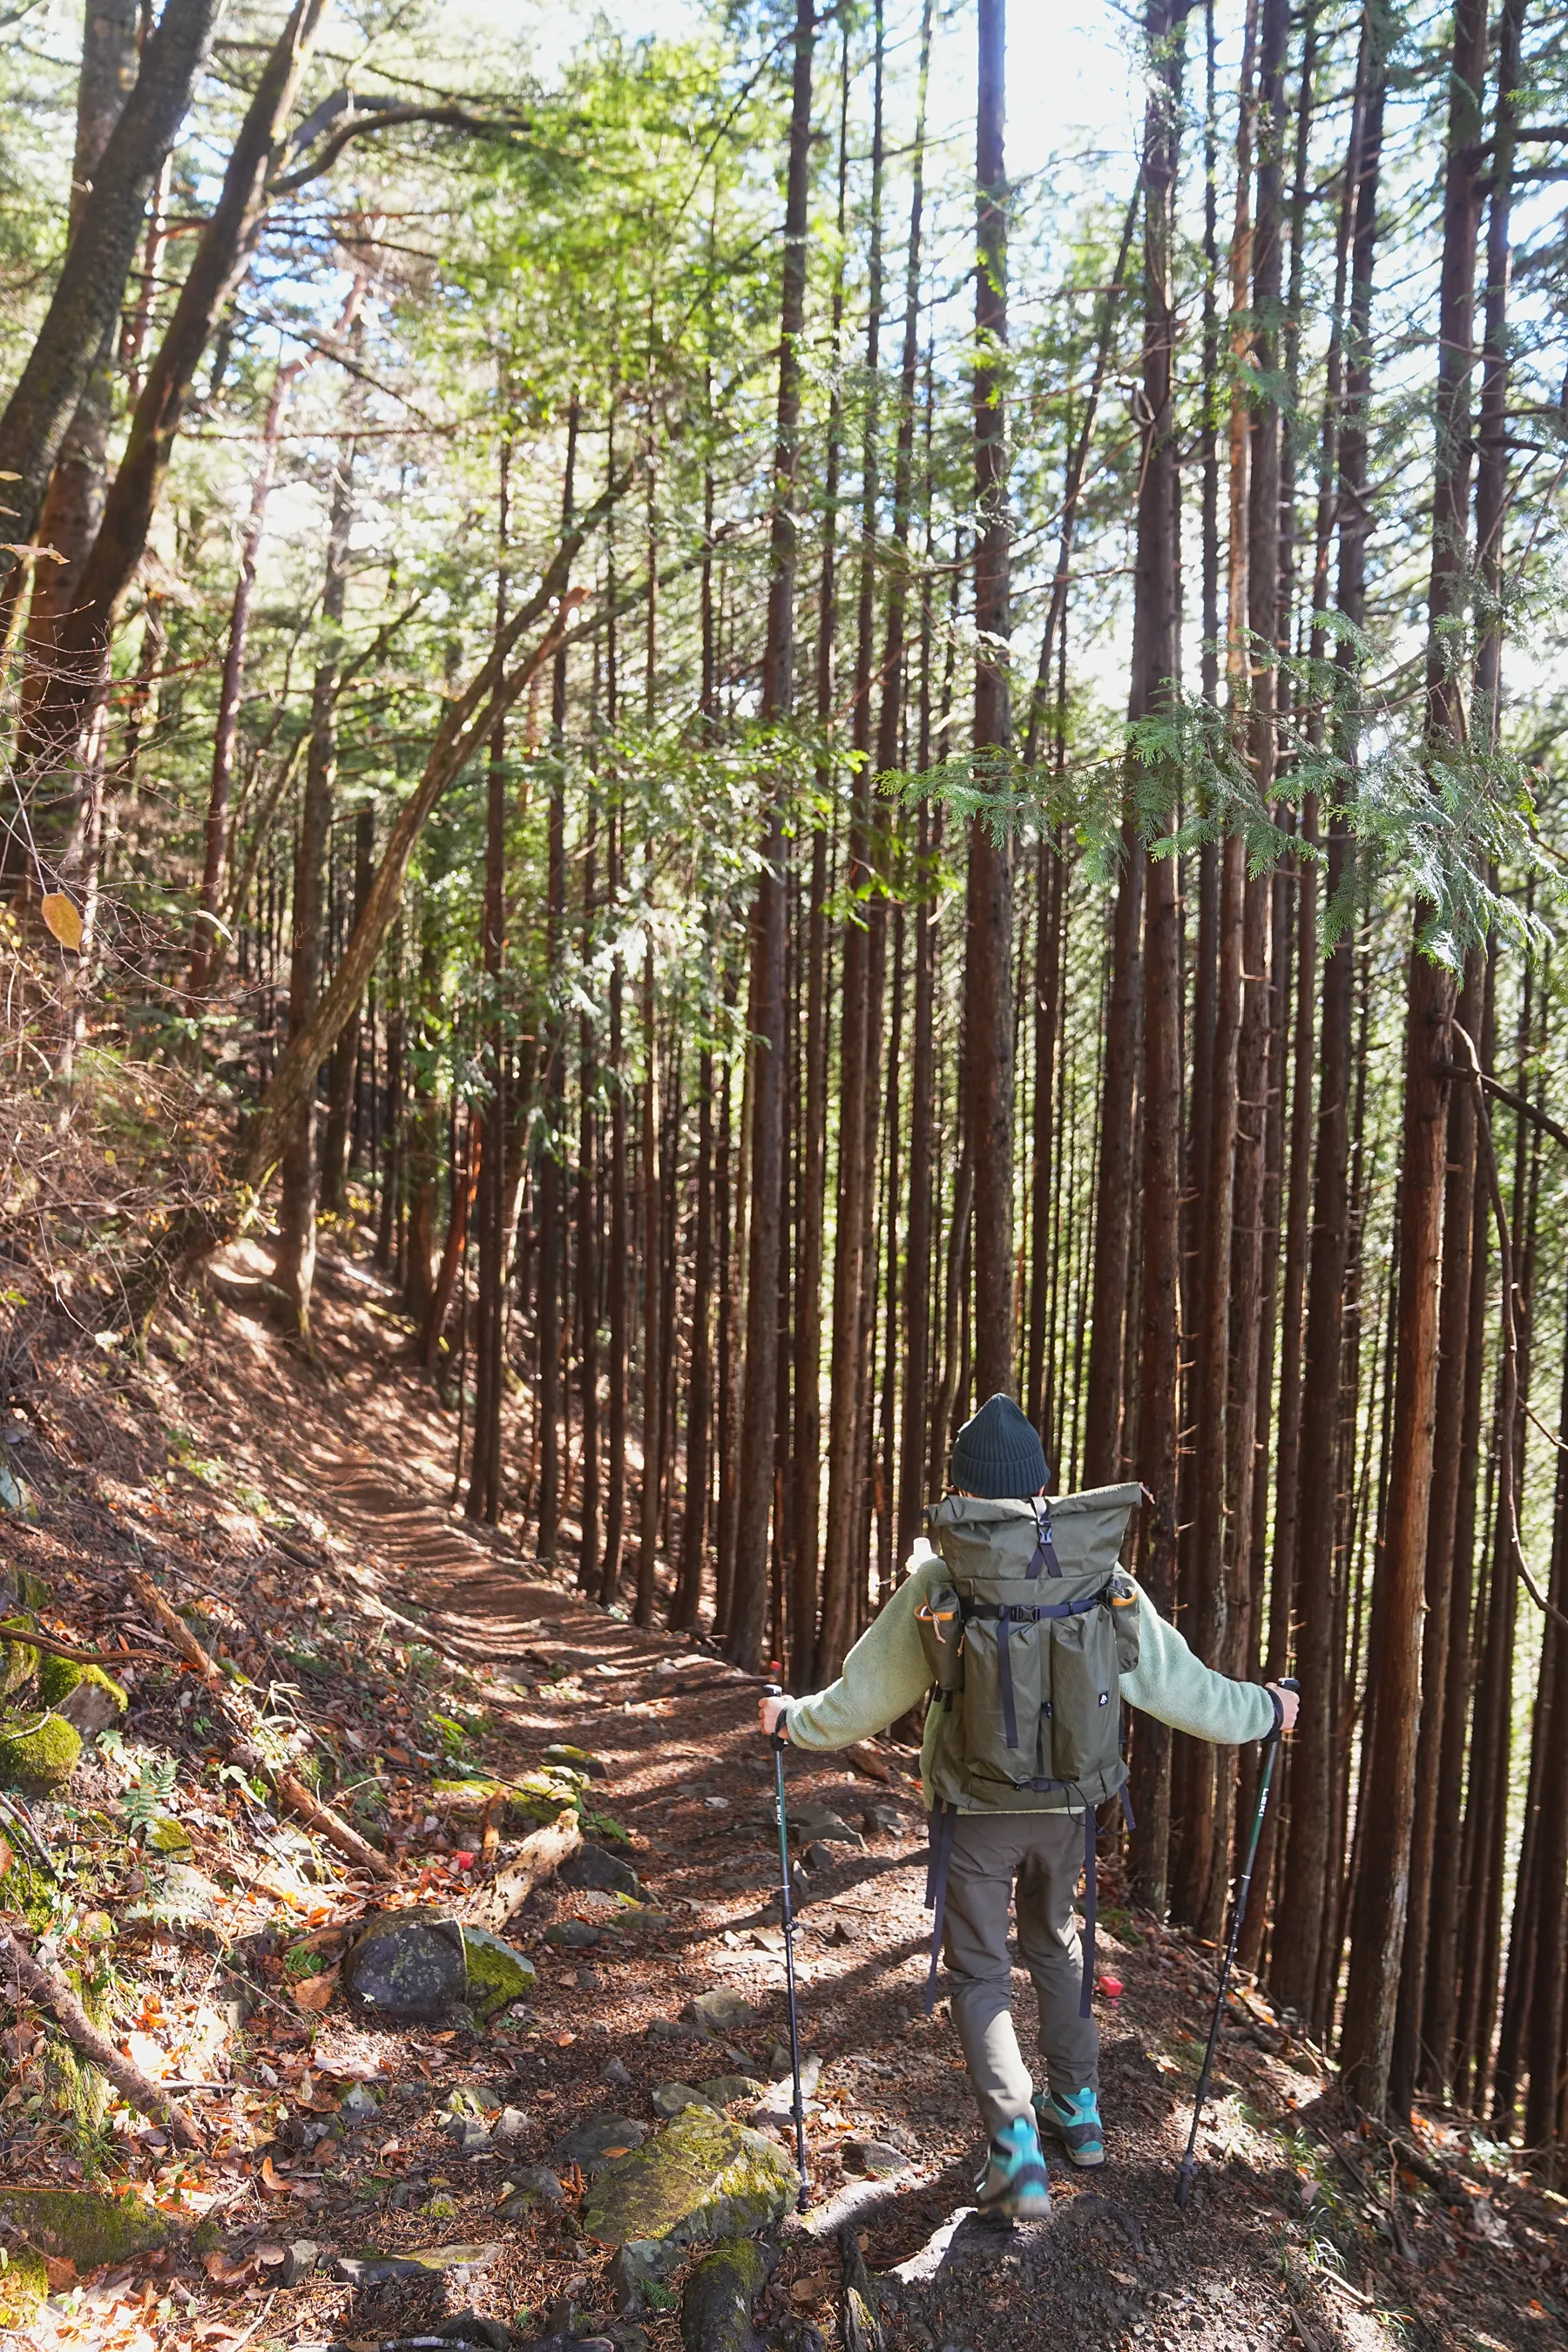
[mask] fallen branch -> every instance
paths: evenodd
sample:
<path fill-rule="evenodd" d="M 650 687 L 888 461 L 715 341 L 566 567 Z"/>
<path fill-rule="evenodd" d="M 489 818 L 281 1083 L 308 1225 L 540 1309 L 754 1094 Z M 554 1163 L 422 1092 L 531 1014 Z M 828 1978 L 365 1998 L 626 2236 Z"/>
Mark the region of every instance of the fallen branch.
<path fill-rule="evenodd" d="M 142 1650 L 127 1650 L 109 1653 L 81 1649 L 30 1628 L 5 1623 L 0 1626 L 0 1634 L 5 1641 L 37 1649 L 72 1663 L 107 1667 L 118 1664 L 162 1661 L 162 1653 Z"/>
<path fill-rule="evenodd" d="M 384 1883 L 395 1882 L 399 1874 L 394 1866 L 331 1809 L 322 1804 L 296 1775 L 287 1770 L 274 1770 L 270 1775 L 276 1793 L 308 1827 L 314 1828 L 341 1853 Z"/>
<path fill-rule="evenodd" d="M 185 2108 L 121 2053 L 89 2017 L 66 1983 L 26 1949 L 8 1930 L 0 1926 L 0 1957 L 24 1991 L 49 2011 L 76 2048 L 97 2067 L 137 2111 L 167 2128 L 182 2147 L 205 2154 L 206 2141 Z"/>
<path fill-rule="evenodd" d="M 499 1932 L 538 1885 L 554 1873 L 583 1843 L 581 1826 L 575 1812 L 570 1811 L 525 1837 L 513 1862 L 464 1906 L 463 1915 L 476 1924 Z"/>
<path fill-rule="evenodd" d="M 321 1802 L 292 1771 L 268 1764 L 255 1739 L 261 1727 L 254 1708 L 230 1686 L 220 1667 L 189 1627 L 147 1578 L 129 1568 L 126 1576 L 136 1599 L 163 1626 L 184 1658 L 216 1693 L 239 1738 L 235 1758 L 247 1770 L 265 1771 L 280 1801 L 310 1827 L 314 1828 L 341 1853 L 384 1883 L 395 1883 L 399 1875 L 394 1866 L 332 1810 Z"/>

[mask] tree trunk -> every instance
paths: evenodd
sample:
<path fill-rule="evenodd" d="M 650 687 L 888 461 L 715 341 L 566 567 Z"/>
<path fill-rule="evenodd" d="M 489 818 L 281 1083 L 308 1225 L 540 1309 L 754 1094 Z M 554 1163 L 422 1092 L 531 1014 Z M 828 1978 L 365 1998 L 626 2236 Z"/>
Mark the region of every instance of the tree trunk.
<path fill-rule="evenodd" d="M 295 865 L 289 992 L 289 1043 L 303 1034 L 320 995 L 325 949 L 325 895 L 338 749 L 335 709 L 342 652 L 342 631 L 353 512 L 353 442 L 342 443 L 333 474 L 321 614 L 324 644 L 313 681 L 310 730 Z M 315 1084 L 313 1072 L 295 1110 L 283 1153 L 279 1244 L 273 1278 L 282 1295 L 287 1320 L 307 1349 L 310 1347 L 310 1310 L 315 1254 L 318 1171 L 315 1143 Z"/>
<path fill-rule="evenodd" d="M 1145 914 L 1142 962 L 1144 1067 L 1138 1448 L 1142 1478 L 1152 1498 L 1140 1560 L 1143 1584 L 1157 1610 L 1169 1617 L 1175 1599 L 1179 1396 L 1179 1203 L 1181 1179 L 1181 973 L 1175 860 L 1157 839 L 1142 858 Z M 1174 308 L 1172 269 L 1184 19 L 1164 0 L 1150 0 L 1145 24 L 1152 79 L 1145 112 L 1142 176 L 1144 221 L 1142 446 L 1129 718 L 1133 723 L 1169 708 L 1176 663 L 1176 423 L 1172 399 Z M 1139 1717 L 1133 1748 L 1131 1875 L 1135 1901 L 1162 1916 L 1165 1907 L 1170 1824 L 1170 1733 L 1151 1716 Z M 1177 783 L 1161 777 L 1170 803 L 1158 832 L 1168 840 L 1176 822 Z"/>
<path fill-rule="evenodd" d="M 80 572 L 101 517 L 112 406 L 111 370 L 114 317 L 108 317 L 75 411 L 64 433 L 35 526 L 16 533 L 58 559 L 34 563 L 26 637 L 26 657 L 16 763 L 25 772 L 34 764 L 26 717 L 53 663 L 59 619 L 71 609 Z M 79 236 L 111 134 L 137 76 L 137 0 L 98 0 L 85 8 L 69 210 L 70 237 Z M 0 568 L 0 606 L 9 587 L 20 594 L 25 581 L 18 566 L 7 583 Z M 8 483 L 4 499 L 6 509 L 19 491 Z M 0 567 L 16 562 L 8 549 L 0 551 Z"/>
<path fill-rule="evenodd" d="M 487 770 L 486 836 L 481 941 L 487 1016 L 483 1052 L 488 1092 L 482 1115 L 481 1185 L 479 1200 L 479 1248 L 473 1450 L 469 1487 L 464 1510 L 468 1518 L 493 1526 L 500 1522 L 501 1391 L 506 1265 L 510 1238 L 506 1211 L 506 1142 L 510 1108 L 506 1099 L 508 1056 L 502 1003 L 507 946 L 506 832 L 506 714 L 498 713 L 491 730 Z M 496 635 L 504 633 L 507 613 L 511 443 L 503 432 L 498 456 Z"/>
<path fill-rule="evenodd" d="M 1298 1595 L 1297 1670 L 1302 1698 L 1290 1759 L 1290 1811 L 1279 1912 L 1273 1944 L 1273 1985 L 1279 1999 L 1320 2032 L 1319 1990 L 1325 1921 L 1332 1896 L 1329 1871 L 1332 1827 L 1331 1798 L 1338 1729 L 1331 1706 L 1336 1605 L 1334 1577 L 1339 1486 L 1336 1475 L 1350 1219 L 1350 1125 L 1354 992 L 1354 943 L 1342 936 L 1326 960 L 1323 971 L 1319 1089 L 1300 1423 L 1300 1499 L 1294 1574 Z M 1384 70 L 1379 29 L 1369 12 L 1364 23 L 1345 184 L 1352 222 L 1352 287 L 1346 352 L 1346 405 L 1339 451 L 1339 610 L 1358 626 L 1364 606 L 1369 322 L 1376 234 Z M 1338 812 L 1330 822 L 1325 893 L 1331 907 L 1345 878 L 1349 853 L 1348 823 Z M 1341 749 L 1353 756 L 1356 725 L 1352 712 Z"/>
<path fill-rule="evenodd" d="M 57 457 L 119 318 L 151 191 L 186 111 L 195 78 L 205 66 L 219 10 L 216 0 L 168 0 L 146 42 L 133 88 L 97 154 L 89 192 L 80 205 L 58 280 L 24 368 L 0 419 L 0 476 L 6 476 L 7 530 L 18 544 L 30 541 Z M 124 0 L 118 0 L 96 27 L 89 18 L 88 45 L 101 28 L 106 58 L 122 41 Z M 18 575 L 18 558 L 10 547 L 0 551 L 0 593 Z M 93 104 L 94 122 L 112 105 L 106 70 L 101 102 Z"/>
<path fill-rule="evenodd" d="M 95 701 L 117 611 L 143 553 L 192 380 L 216 320 L 233 294 L 250 259 L 266 215 L 271 175 L 283 149 L 296 94 L 317 35 L 325 0 L 296 0 L 291 15 L 264 64 L 256 91 L 236 138 L 216 203 L 204 228 L 163 340 L 132 415 L 125 446 L 90 553 L 84 565 L 73 610 L 59 627 L 57 669 L 37 714 L 41 760 L 52 768 L 70 759 Z"/>
<path fill-rule="evenodd" d="M 978 818 L 970 823 L 963 990 L 965 1132 L 973 1171 L 973 1246 L 976 1380 L 982 1396 L 1016 1391 L 1013 1223 L 1012 835 L 998 841 Z M 975 499 L 974 622 L 982 647 L 975 663 L 973 743 L 997 790 L 1010 774 L 1012 731 L 1009 681 L 1005 658 L 988 658 L 984 648 L 1005 646 L 1011 634 L 1006 429 L 1002 362 L 1007 340 L 1006 223 L 1008 196 L 1004 154 L 1006 0 L 978 0 L 976 359 L 973 380 Z"/>
<path fill-rule="evenodd" d="M 777 1277 L 782 1241 L 785 1072 L 784 1013 L 784 907 L 783 808 L 775 790 L 763 816 L 760 872 L 752 909 L 747 1082 L 750 1136 L 749 1258 L 746 1294 L 745 1370 L 732 1603 L 726 1643 L 732 1663 L 753 1672 L 761 1659 L 768 1596 L 767 1570 L 773 1483 L 765 1468 L 774 1458 L 778 1392 Z M 797 0 L 780 309 L 780 354 L 762 714 L 764 720 L 787 719 L 793 706 L 796 493 L 810 171 L 812 73 L 816 25 L 814 0 Z"/>
<path fill-rule="evenodd" d="M 1398 1237 L 1399 1320 L 1392 1464 L 1384 1545 L 1374 1585 L 1370 1671 L 1376 1696 L 1371 1731 L 1369 1784 L 1381 1797 L 1365 1823 L 1341 2054 L 1347 2089 L 1364 2109 L 1381 2115 L 1387 2105 L 1399 1972 L 1407 1904 L 1420 1685 L 1420 1628 L 1434 1435 L 1447 1106 L 1437 1063 L 1447 1059 L 1455 994 L 1453 976 L 1422 953 L 1418 937 L 1410 960 L 1402 1120 L 1402 1180 Z M 1457 0 L 1450 78 L 1438 343 L 1432 563 L 1427 661 L 1427 740 L 1434 760 L 1452 758 L 1466 736 L 1462 699 L 1454 674 L 1453 628 L 1463 610 L 1467 577 L 1474 285 L 1480 184 L 1478 152 L 1487 61 L 1486 0 Z"/>

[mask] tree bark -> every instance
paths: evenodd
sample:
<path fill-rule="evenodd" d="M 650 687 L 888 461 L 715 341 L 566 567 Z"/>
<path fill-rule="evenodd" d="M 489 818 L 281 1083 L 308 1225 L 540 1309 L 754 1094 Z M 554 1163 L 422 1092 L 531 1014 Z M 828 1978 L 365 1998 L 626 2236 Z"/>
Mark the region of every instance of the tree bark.
<path fill-rule="evenodd" d="M 973 1171 L 973 1249 L 976 1383 L 981 1395 L 1016 1391 L 1013 1259 L 1013 841 L 1010 828 L 999 842 L 982 819 L 970 824 L 967 868 L 966 946 L 963 988 L 965 1132 Z M 980 645 L 975 665 L 973 741 L 977 755 L 996 755 L 990 772 L 994 790 L 1011 776 L 1012 719 L 1006 647 L 1011 635 L 1006 424 L 1002 362 L 1007 341 L 1007 187 L 1005 164 L 1005 0 L 978 0 L 976 358 L 973 391 L 975 491 L 974 621 Z"/>
<path fill-rule="evenodd" d="M 500 1521 L 501 1402 L 505 1283 L 510 1238 L 506 1211 L 506 1139 L 509 1122 L 507 1037 L 503 1013 L 508 922 L 506 878 L 506 715 L 498 712 L 490 732 L 487 772 L 484 890 L 481 919 L 481 960 L 488 1003 L 483 1052 L 488 1094 L 483 1109 L 475 1342 L 476 1365 L 473 1448 L 466 1517 L 493 1527 Z M 496 635 L 505 630 L 508 596 L 511 441 L 504 430 L 498 453 Z"/>
<path fill-rule="evenodd" d="M 1364 1825 L 1341 2056 L 1347 2091 L 1368 2112 L 1381 2115 L 1387 2105 L 1399 1971 L 1407 1906 L 1420 1686 L 1420 1627 L 1434 1437 L 1447 1107 L 1438 1062 L 1447 1060 L 1456 991 L 1452 974 L 1423 953 L 1417 934 L 1409 966 L 1402 1129 L 1402 1178 L 1398 1235 L 1398 1329 L 1392 1463 L 1384 1549 L 1374 1582 L 1370 1670 L 1374 1696 L 1367 1784 L 1380 1795 Z M 1480 184 L 1478 152 L 1487 62 L 1486 0 L 1457 0 L 1451 63 L 1439 310 L 1432 563 L 1428 604 L 1426 740 L 1435 761 L 1453 756 L 1464 740 L 1465 717 L 1454 667 L 1452 625 L 1463 611 L 1467 575 L 1474 286 Z"/>
<path fill-rule="evenodd" d="M 1177 782 L 1160 776 L 1169 804 L 1143 861 L 1144 934 L 1142 960 L 1144 1065 L 1138 1449 L 1142 1478 L 1152 1498 L 1141 1550 L 1142 1579 L 1154 1606 L 1169 1618 L 1175 1600 L 1179 1397 L 1179 1204 L 1181 1183 L 1181 971 L 1175 858 L 1163 851 L 1176 824 Z M 1129 718 L 1134 723 L 1169 708 L 1176 664 L 1176 421 L 1172 396 L 1174 316 L 1173 251 L 1184 21 L 1166 0 L 1150 0 L 1144 26 L 1151 79 L 1145 113 L 1142 173 L 1144 229 L 1142 438 Z M 1132 1757 L 1131 1883 L 1136 1902 L 1161 1916 L 1165 1909 L 1170 1829 L 1170 1734 L 1152 1716 L 1139 1717 Z"/>
<path fill-rule="evenodd" d="M 750 1145 L 749 1258 L 746 1294 L 745 1369 L 733 1590 L 727 1644 L 731 1662 L 753 1672 L 761 1658 L 768 1597 L 767 1570 L 773 1483 L 764 1467 L 774 1460 L 778 1392 L 777 1277 L 782 1240 L 785 1069 L 784 1013 L 784 906 L 783 809 L 775 789 L 763 815 L 760 872 L 752 907 L 747 1080 Z M 785 719 L 793 708 L 796 497 L 810 172 L 812 77 L 816 26 L 815 0 L 796 0 L 780 313 L 780 352 L 762 712 L 764 719 Z"/>
<path fill-rule="evenodd" d="M 295 863 L 289 989 L 289 1042 L 302 1034 L 318 1003 L 325 956 L 326 880 L 338 756 L 336 712 L 353 514 L 353 442 L 342 443 L 333 472 L 321 614 L 324 646 L 313 681 L 310 730 Z M 279 1244 L 272 1278 L 283 1297 L 286 1320 L 308 1349 L 311 1346 L 310 1310 L 315 1254 L 318 1173 L 315 1141 L 314 1076 L 303 1087 L 283 1151 Z"/>
<path fill-rule="evenodd" d="M 186 111 L 195 78 L 205 66 L 219 10 L 218 0 L 168 0 L 146 43 L 136 80 L 100 152 L 57 285 L 26 364 L 0 419 L 0 476 L 5 476 L 6 537 L 28 542 L 63 442 L 119 317 L 150 194 Z M 16 573 L 19 561 L 10 548 L 0 550 L 0 593 Z M 112 10 L 104 26 L 112 43 L 121 16 Z"/>

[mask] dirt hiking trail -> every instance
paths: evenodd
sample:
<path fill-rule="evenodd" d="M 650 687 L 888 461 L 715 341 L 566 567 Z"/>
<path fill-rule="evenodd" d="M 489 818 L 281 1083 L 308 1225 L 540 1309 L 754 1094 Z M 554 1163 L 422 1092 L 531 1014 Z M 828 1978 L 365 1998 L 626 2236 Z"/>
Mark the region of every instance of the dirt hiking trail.
<path fill-rule="evenodd" d="M 160 1668 L 135 1682 L 124 1735 L 181 1757 L 181 1793 L 170 1799 L 223 1910 L 140 1937 L 121 1893 L 100 1888 L 121 1966 L 158 1986 L 142 2031 L 207 2090 L 214 2158 L 193 2166 L 140 2125 L 121 2131 L 109 2177 L 139 2182 L 162 2210 L 207 2216 L 209 2251 L 165 2250 L 160 2273 L 103 2268 L 36 2316 L 28 2344 L 364 2347 L 398 2342 L 611 2343 L 625 2352 L 950 2351 L 1261 2352 L 1261 2347 L 1527 2347 L 1564 2341 L 1568 2207 L 1548 2189 L 1501 2170 L 1441 2118 L 1395 2147 L 1342 2111 L 1321 2062 L 1247 1990 L 1231 2004 L 1192 2205 L 1178 2214 L 1173 2190 L 1212 1992 L 1213 1955 L 1121 1907 L 1115 1853 L 1103 1864 L 1099 1964 L 1108 2166 L 1079 2177 L 1053 2157 L 1050 2221 L 1010 2231 L 973 2216 L 978 2127 L 945 2003 L 926 2021 L 925 1826 L 910 1751 L 882 1743 L 858 1759 L 789 1757 L 788 1787 L 802 1899 L 797 1938 L 813 2214 L 843 2212 L 844 2228 L 774 2230 L 752 2330 L 706 2335 L 679 2263 L 634 2294 L 580 2219 L 605 2147 L 650 2137 L 696 2088 L 784 2149 L 780 2044 L 787 2039 L 771 1757 L 754 1730 L 755 1688 L 710 1648 L 590 1607 L 510 1539 L 471 1532 L 448 1507 L 456 1422 L 410 1362 L 393 1294 L 364 1261 L 328 1253 L 319 1276 L 320 1369 L 289 1354 L 246 1296 L 264 1260 L 240 1251 L 148 1360 L 52 1380 L 53 1410 L 28 1440 L 40 1517 L 6 1538 L 79 1638 L 114 1608 L 114 1570 L 130 1543 L 254 1677 L 290 1690 L 354 1817 L 374 1826 L 399 1881 L 378 1888 L 281 1825 L 260 1829 L 274 1901 L 229 1866 L 252 1833 L 205 1757 L 200 1712 Z M 466 2008 L 435 2029 L 366 2020 L 338 1973 L 359 1922 L 386 1904 L 450 1905 L 492 1861 L 461 1773 L 515 1785 L 558 1748 L 582 1751 L 586 1836 L 637 1887 L 547 1878 L 505 1930 L 538 1971 L 531 1990 L 483 2024 Z M 105 2179 L 26 2118 L 0 2147 L 5 2179 Z M 228 1986 L 227 2029 L 195 2067 L 186 2028 Z M 1026 2055 L 1033 2050 L 1032 1993 L 1017 1970 L 1014 2001 Z M 435 2269 L 386 2275 L 395 2258 L 436 2248 Z"/>

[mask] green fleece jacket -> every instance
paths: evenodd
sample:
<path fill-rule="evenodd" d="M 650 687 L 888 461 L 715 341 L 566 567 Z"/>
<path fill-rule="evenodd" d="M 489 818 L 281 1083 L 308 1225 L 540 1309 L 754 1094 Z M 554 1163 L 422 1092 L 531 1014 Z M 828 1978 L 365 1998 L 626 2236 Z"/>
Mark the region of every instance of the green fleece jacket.
<path fill-rule="evenodd" d="M 911 1556 L 910 1575 L 847 1655 L 840 1678 L 819 1693 L 787 1703 L 787 1732 L 791 1742 L 804 1749 L 832 1750 L 874 1736 L 918 1705 L 931 1685 L 915 1615 L 938 1573 L 946 1575 L 939 1555 L 921 1538 Z M 1119 1677 L 1123 1699 L 1175 1728 L 1217 1744 L 1237 1745 L 1262 1738 L 1275 1725 L 1275 1702 L 1263 1685 L 1234 1680 L 1205 1666 L 1139 1589 L 1140 1664 Z M 932 1801 L 929 1764 L 938 1719 L 934 1709 L 928 1716 L 921 1763 L 922 1788 L 929 1811 Z"/>

